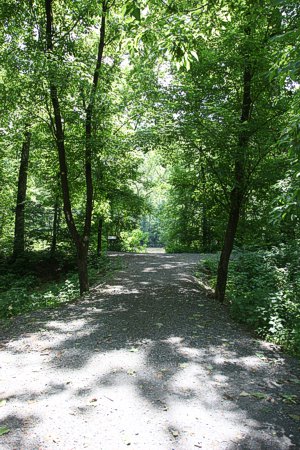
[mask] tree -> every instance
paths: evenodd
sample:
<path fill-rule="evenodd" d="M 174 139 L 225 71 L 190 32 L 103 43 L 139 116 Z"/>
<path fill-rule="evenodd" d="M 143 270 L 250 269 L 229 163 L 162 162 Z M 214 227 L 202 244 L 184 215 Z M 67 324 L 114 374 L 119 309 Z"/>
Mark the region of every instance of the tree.
<path fill-rule="evenodd" d="M 53 126 L 58 153 L 60 170 L 60 177 L 65 217 L 70 234 L 76 247 L 78 271 L 81 295 L 89 289 L 87 262 L 91 226 L 93 202 L 92 161 L 92 146 L 93 116 L 97 92 L 105 42 L 106 18 L 108 7 L 107 2 L 103 0 L 101 4 L 101 21 L 99 37 L 97 58 L 93 78 L 89 101 L 85 109 L 85 169 L 86 199 L 84 225 L 82 234 L 79 232 L 74 220 L 71 203 L 67 164 L 66 160 L 65 137 L 60 102 L 55 77 L 51 63 L 55 57 L 55 48 L 53 44 L 53 19 L 52 0 L 45 0 L 46 22 L 46 53 L 49 64 L 49 87 L 54 116 L 54 122 Z"/>
<path fill-rule="evenodd" d="M 224 301 L 227 280 L 229 260 L 233 247 L 245 193 L 245 164 L 247 147 L 249 142 L 249 132 L 245 126 L 249 122 L 251 117 L 252 95 L 252 80 L 254 67 L 251 66 L 250 59 L 250 55 L 246 54 L 244 63 L 243 78 L 241 115 L 240 122 L 242 126 L 238 138 L 238 142 L 234 159 L 234 186 L 230 194 L 230 206 L 228 222 L 226 230 L 218 268 L 216 290 L 215 294 L 217 299 L 222 302 Z M 245 33 L 248 37 L 251 32 L 251 28 L 246 28 Z"/>
<path fill-rule="evenodd" d="M 25 243 L 25 208 L 27 185 L 27 176 L 29 157 L 31 137 L 31 132 L 28 124 L 24 133 L 24 141 L 22 147 L 21 158 L 18 181 L 17 200 L 16 204 L 15 217 L 15 228 L 14 239 L 13 256 L 13 260 L 16 260 L 24 255 Z"/>

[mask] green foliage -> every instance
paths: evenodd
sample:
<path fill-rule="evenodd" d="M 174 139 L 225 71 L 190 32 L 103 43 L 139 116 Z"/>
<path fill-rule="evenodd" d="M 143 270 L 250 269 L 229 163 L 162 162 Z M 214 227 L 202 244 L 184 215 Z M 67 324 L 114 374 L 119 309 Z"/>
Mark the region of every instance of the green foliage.
<path fill-rule="evenodd" d="M 175 2 L 127 0 L 123 2 L 108 2 L 106 42 L 98 89 L 93 100 L 92 171 L 94 190 L 90 248 L 95 250 L 101 237 L 105 252 L 108 234 L 116 236 L 115 248 L 127 251 L 144 251 L 148 231 L 151 245 L 164 243 L 168 252 L 212 252 L 221 249 L 232 191 L 236 186 L 235 165 L 241 135 L 248 135 L 243 150 L 244 182 L 244 201 L 235 243 L 242 248 L 271 249 L 237 254 L 232 258 L 228 294 L 233 315 L 266 336 L 292 349 L 299 343 L 298 275 L 300 204 L 300 172 L 299 5 L 295 0 L 204 2 L 182 0 Z M 72 260 L 73 249 L 64 218 L 57 154 L 53 137 L 54 120 L 48 88 L 49 74 L 53 75 L 61 105 L 71 201 L 77 228 L 82 233 L 85 213 L 84 124 L 92 89 L 102 1 L 54 1 L 54 56 L 45 53 L 45 16 L 43 2 L 5 2 L 0 7 L 1 28 L 0 33 L 1 66 L 0 73 L 0 252 L 6 259 L 11 253 L 14 236 L 14 219 L 20 155 L 25 123 L 29 123 L 32 134 L 25 208 L 25 251 L 43 250 L 57 257 L 61 266 L 65 258 Z M 45 306 L 54 306 L 77 297 L 78 287 L 70 266 L 67 280 L 47 280 L 36 271 L 22 270 L 28 264 L 25 258 L 16 262 L 13 269 L 0 276 L 0 311 L 3 317 Z M 251 120 L 241 125 L 245 60 L 251 70 Z M 208 258 L 202 268 L 208 281 L 215 284 L 216 261 Z M 94 260 L 90 272 L 92 279 L 105 271 L 100 260 Z"/>
<path fill-rule="evenodd" d="M 216 283 L 217 263 L 217 255 L 215 254 L 210 258 L 209 258 L 202 260 L 201 261 L 196 272 L 196 276 L 197 276 L 203 280 L 206 284 L 213 288 L 215 288 Z"/>
<path fill-rule="evenodd" d="M 131 231 L 125 231 L 121 232 L 120 237 L 121 235 L 121 250 L 125 251 L 126 252 L 135 252 L 139 253 L 144 252 L 147 246 L 149 237 L 148 233 L 144 232 L 140 229 L 135 229 Z"/>
<path fill-rule="evenodd" d="M 75 271 L 70 271 L 62 277 L 61 281 L 56 280 L 48 282 L 41 278 L 41 274 L 33 273 L 20 275 L 19 271 L 24 264 L 23 260 L 19 268 L 15 266 L 15 272 L 9 272 L 0 276 L 0 319 L 8 319 L 13 316 L 39 309 L 56 307 L 69 302 L 75 300 L 79 297 L 79 283 L 77 275 Z M 102 276 L 110 271 L 110 263 L 106 257 L 96 257 L 90 260 L 89 269 L 89 276 L 91 284 L 95 283 Z M 41 264 L 47 265 L 46 260 Z"/>
<path fill-rule="evenodd" d="M 299 353 L 300 343 L 300 283 L 299 262 L 300 258 L 299 241 L 292 244 L 277 246 L 268 251 L 248 252 L 241 253 L 231 262 L 228 287 L 228 297 L 232 314 L 238 320 L 248 325 L 256 331 L 260 336 L 265 337 L 277 343 L 294 352 Z"/>
<path fill-rule="evenodd" d="M 47 283 L 46 286 L 40 285 L 36 286 L 36 278 L 31 276 L 24 276 L 20 279 L 13 279 L 13 286 L 6 290 L 0 294 L 0 318 L 9 318 L 15 315 L 28 312 L 34 310 L 49 307 L 54 307 L 75 299 L 79 296 L 79 286 L 76 274 L 72 273 L 67 279 L 62 282 L 55 282 Z M 4 277 L 1 277 L 1 286 L 5 281 Z"/>
<path fill-rule="evenodd" d="M 235 251 L 231 259 L 228 279 L 227 298 L 231 314 L 235 320 L 248 326 L 260 336 L 278 344 L 295 354 L 300 355 L 300 275 L 299 270 L 300 252 L 299 241 L 274 247 L 270 250 L 246 251 Z M 202 261 L 196 275 L 206 284 L 215 287 L 218 262 L 217 254 Z"/>

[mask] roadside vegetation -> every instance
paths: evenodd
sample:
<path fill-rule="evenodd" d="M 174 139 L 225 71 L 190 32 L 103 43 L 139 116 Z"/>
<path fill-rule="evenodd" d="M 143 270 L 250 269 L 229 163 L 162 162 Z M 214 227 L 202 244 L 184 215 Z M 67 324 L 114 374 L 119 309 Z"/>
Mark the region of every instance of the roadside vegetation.
<path fill-rule="evenodd" d="M 80 296 L 79 283 L 76 268 L 76 260 L 63 255 L 58 259 L 50 259 L 44 252 L 25 255 L 23 261 L 19 260 L 17 264 L 2 263 L 0 267 L 0 319 L 9 319 L 13 316 L 44 308 L 53 308 L 78 299 Z M 113 263 L 106 257 L 95 257 L 90 259 L 88 267 L 91 285 L 98 284 L 108 278 L 114 270 L 121 267 L 120 263 L 117 259 Z"/>
<path fill-rule="evenodd" d="M 299 343 L 300 142 L 300 6 L 297 0 L 219 0 L 215 1 L 177 0 L 102 0 L 98 1 L 40 0 L 21 2 L 6 0 L 0 6 L 0 300 L 0 316 L 5 317 L 46 306 L 54 306 L 86 294 L 96 278 L 100 281 L 107 269 L 107 251 L 145 252 L 146 246 L 165 247 L 167 252 L 195 252 L 218 255 L 217 267 L 212 268 L 214 295 L 218 301 L 229 303 L 234 316 L 264 336 L 295 352 Z"/>
<path fill-rule="evenodd" d="M 279 345 L 284 349 L 300 357 L 300 304 L 299 300 L 300 284 L 300 274 L 299 267 L 300 255 L 299 246 L 281 244 L 277 247 L 273 247 L 269 250 L 253 250 L 235 251 L 231 260 L 228 281 L 226 302 L 234 319 L 255 331 L 257 335 Z M 204 286 L 214 288 L 216 284 L 218 259 L 216 255 L 211 255 L 210 259 L 204 259 L 199 266 L 197 275 Z"/>

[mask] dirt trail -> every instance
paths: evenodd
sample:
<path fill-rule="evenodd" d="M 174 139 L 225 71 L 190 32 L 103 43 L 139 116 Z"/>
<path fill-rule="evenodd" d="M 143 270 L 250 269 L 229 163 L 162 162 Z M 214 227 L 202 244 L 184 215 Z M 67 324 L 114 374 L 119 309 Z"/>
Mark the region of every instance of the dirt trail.
<path fill-rule="evenodd" d="M 38 312 L 12 320 L 10 329 L 2 333 L 0 353 L 0 399 L 5 399 L 0 408 L 1 426 L 6 425 L 11 431 L 0 437 L 0 448 L 4 450 L 72 449 L 113 450 L 129 448 L 134 450 L 261 449 L 269 450 L 300 448 L 300 407 L 295 396 L 300 399 L 300 372 L 298 362 L 278 352 L 275 347 L 256 339 L 229 319 L 226 308 L 205 297 L 192 275 L 200 255 L 147 254 L 143 255 L 120 255 L 124 269 L 117 271 L 109 282 L 94 289 L 88 299 L 54 310 Z"/>

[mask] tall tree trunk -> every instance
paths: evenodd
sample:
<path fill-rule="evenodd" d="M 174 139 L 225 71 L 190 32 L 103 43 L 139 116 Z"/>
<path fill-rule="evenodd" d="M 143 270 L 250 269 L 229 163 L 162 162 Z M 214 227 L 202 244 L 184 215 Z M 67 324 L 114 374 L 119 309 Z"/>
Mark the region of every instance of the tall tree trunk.
<path fill-rule="evenodd" d="M 51 249 L 50 252 L 51 258 L 54 258 L 56 252 L 57 240 L 57 236 L 59 225 L 60 220 L 60 216 L 59 203 L 58 198 L 56 198 L 54 206 L 53 226 L 52 231 Z"/>
<path fill-rule="evenodd" d="M 24 134 L 24 139 L 22 147 L 21 158 L 20 166 L 19 171 L 18 183 L 17 200 L 15 212 L 15 224 L 14 239 L 13 256 L 13 260 L 16 260 L 24 255 L 25 247 L 25 206 L 27 186 L 28 167 L 30 150 L 31 132 L 26 130 Z"/>
<path fill-rule="evenodd" d="M 203 204 L 202 209 L 202 247 L 204 252 L 209 252 L 211 247 L 210 236 L 210 230 L 207 215 L 207 209 L 205 204 Z"/>
<path fill-rule="evenodd" d="M 98 221 L 98 225 L 97 242 L 97 256 L 101 256 L 102 250 L 102 236 L 103 224 L 103 220 L 101 216 Z"/>
<path fill-rule="evenodd" d="M 82 294 L 86 292 L 88 292 L 89 288 L 88 269 L 88 245 L 89 245 L 88 241 L 85 241 L 83 239 L 77 247 L 77 264 L 79 279 L 80 289 L 80 293 Z"/>
<path fill-rule="evenodd" d="M 203 197 L 202 206 L 202 251 L 206 252 L 210 251 L 211 244 L 210 239 L 210 231 L 208 219 L 207 215 L 206 194 L 206 177 L 205 170 L 203 166 L 201 166 L 202 184 Z"/>
<path fill-rule="evenodd" d="M 92 149 L 93 113 L 103 55 L 106 23 L 106 14 L 107 8 L 105 0 L 102 3 L 102 11 L 98 52 L 91 91 L 90 100 L 86 110 L 85 131 L 86 140 L 85 151 L 85 164 L 86 196 L 85 217 L 84 230 L 82 235 L 78 232 L 72 212 L 66 159 L 65 142 L 60 104 L 54 75 L 51 68 L 51 53 L 53 53 L 53 38 L 52 40 L 53 27 L 52 0 L 45 0 L 46 22 L 46 44 L 47 54 L 50 65 L 49 75 L 50 81 L 49 86 L 54 115 L 54 129 L 59 160 L 61 184 L 65 217 L 69 231 L 76 248 L 78 273 L 81 294 L 89 290 L 87 262 L 93 205 L 93 193 L 92 170 L 91 160 L 92 158 Z"/>
<path fill-rule="evenodd" d="M 228 275 L 228 269 L 230 257 L 233 247 L 245 192 L 245 151 L 248 145 L 249 138 L 247 130 L 242 130 L 239 135 L 235 161 L 234 180 L 235 184 L 230 196 L 230 204 L 229 217 L 225 234 L 225 236 L 218 267 L 217 280 L 215 295 L 220 302 L 224 302 Z M 251 91 L 252 71 L 248 62 L 246 60 L 243 77 L 243 92 L 242 111 L 240 121 L 242 124 L 250 120 L 251 108 Z"/>

